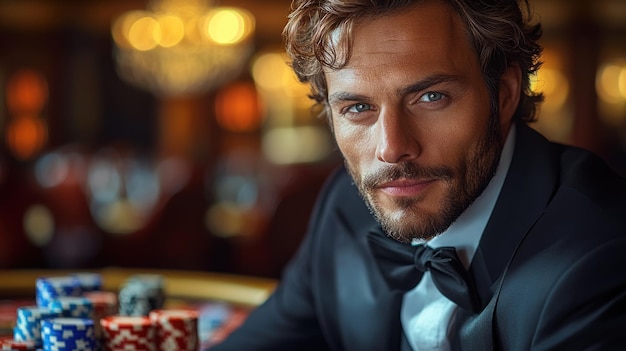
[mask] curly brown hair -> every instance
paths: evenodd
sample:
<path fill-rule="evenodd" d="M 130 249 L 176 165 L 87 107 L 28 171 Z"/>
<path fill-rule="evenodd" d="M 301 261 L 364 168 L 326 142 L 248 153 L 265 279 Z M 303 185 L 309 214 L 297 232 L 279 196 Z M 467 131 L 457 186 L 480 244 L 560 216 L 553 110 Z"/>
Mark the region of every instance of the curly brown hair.
<path fill-rule="evenodd" d="M 518 64 L 523 74 L 521 98 L 513 118 L 527 122 L 534 121 L 539 103 L 544 99 L 542 94 L 531 91 L 530 79 L 542 64 L 539 60 L 543 48 L 537 43 L 542 34 L 541 25 L 529 23 L 532 16 L 528 0 L 441 0 L 453 7 L 464 22 L 469 39 L 472 43 L 480 63 L 483 76 L 491 97 L 491 110 L 496 116 L 499 81 L 506 68 L 513 64 Z M 292 67 L 300 81 L 310 83 L 312 99 L 325 107 L 326 114 L 330 116 L 327 110 L 327 85 L 324 74 L 323 68 L 339 69 L 347 63 L 351 54 L 351 35 L 353 26 L 357 20 L 376 17 L 402 10 L 421 0 L 293 0 L 292 11 L 283 32 L 286 50 L 290 57 Z"/>

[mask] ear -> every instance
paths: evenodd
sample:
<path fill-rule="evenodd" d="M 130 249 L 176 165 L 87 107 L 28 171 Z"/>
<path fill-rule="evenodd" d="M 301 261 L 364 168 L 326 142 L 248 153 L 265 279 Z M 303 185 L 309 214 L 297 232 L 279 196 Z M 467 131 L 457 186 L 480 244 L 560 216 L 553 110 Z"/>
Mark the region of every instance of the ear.
<path fill-rule="evenodd" d="M 518 64 L 511 64 L 505 71 L 501 77 L 499 85 L 499 117 L 502 129 L 503 137 L 506 137 L 512 121 L 513 116 L 519 104 L 521 92 L 521 82 L 522 76 L 521 69 Z"/>

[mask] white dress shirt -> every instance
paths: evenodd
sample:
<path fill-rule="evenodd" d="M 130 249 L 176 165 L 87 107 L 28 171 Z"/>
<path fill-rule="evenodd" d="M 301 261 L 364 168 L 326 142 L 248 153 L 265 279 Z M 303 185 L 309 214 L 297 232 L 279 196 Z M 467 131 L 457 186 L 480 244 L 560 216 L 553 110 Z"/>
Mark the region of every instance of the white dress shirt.
<path fill-rule="evenodd" d="M 455 331 L 449 330 L 458 306 L 441 294 L 435 286 L 428 270 L 414 289 L 409 291 L 404 295 L 400 316 L 403 328 L 408 341 L 414 351 L 423 351 L 427 350 L 440 351 L 450 350 L 449 336 Z M 458 256 L 467 270 L 479 243 L 483 232 L 490 217 L 503 184 L 511 162 L 515 141 L 515 125 L 513 124 L 507 137 L 496 172 L 484 191 L 445 232 L 428 241 L 427 245 L 433 248 L 451 246 L 456 248 Z"/>

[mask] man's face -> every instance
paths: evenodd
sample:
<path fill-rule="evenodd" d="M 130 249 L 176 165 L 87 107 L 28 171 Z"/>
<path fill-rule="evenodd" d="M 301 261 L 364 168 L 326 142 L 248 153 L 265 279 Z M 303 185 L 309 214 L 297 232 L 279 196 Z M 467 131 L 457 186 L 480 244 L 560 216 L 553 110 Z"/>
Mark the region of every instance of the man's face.
<path fill-rule="evenodd" d="M 362 21 L 355 26 L 352 57 L 343 69 L 325 71 L 328 87 L 328 100 L 335 137 L 348 169 L 364 198 L 386 232 L 397 240 L 408 242 L 414 238 L 429 239 L 445 230 L 482 192 L 493 175 L 499 159 L 504 133 L 508 131 L 509 123 L 504 123 L 505 128 L 500 127 L 500 117 L 491 117 L 489 95 L 474 51 L 464 30 L 462 21 L 450 7 L 439 1 L 426 1 L 396 14 Z"/>

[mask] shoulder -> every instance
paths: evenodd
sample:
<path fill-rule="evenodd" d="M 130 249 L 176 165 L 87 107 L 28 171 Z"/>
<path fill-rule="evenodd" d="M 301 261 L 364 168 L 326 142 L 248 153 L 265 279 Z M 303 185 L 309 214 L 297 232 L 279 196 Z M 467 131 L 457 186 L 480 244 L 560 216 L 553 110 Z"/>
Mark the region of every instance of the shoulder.
<path fill-rule="evenodd" d="M 508 316 L 520 314 L 520 323 L 531 329 L 536 328 L 539 320 L 554 316 L 562 318 L 578 304 L 595 299 L 601 305 L 603 293 L 607 298 L 618 285 L 626 286 L 626 276 L 614 268 L 626 266 L 626 181 L 615 172 L 599 157 L 592 153 L 579 148 L 550 142 L 528 128 L 520 128 L 522 146 L 515 170 L 515 181 L 509 185 L 509 195 L 513 198 L 505 204 L 514 207 L 515 211 L 506 212 L 509 226 L 501 225 L 498 230 L 515 231 L 520 221 L 515 222 L 515 218 L 528 218 L 529 225 L 519 241 L 511 259 L 502 289 L 500 311 Z M 520 199 L 541 197 L 542 201 L 520 201 Z M 593 291 L 588 288 L 590 284 L 600 289 Z M 553 310 L 557 306 L 565 310 L 558 312 Z M 523 306 L 518 304 L 519 299 L 525 299 Z"/>
<path fill-rule="evenodd" d="M 538 239 L 544 243 L 557 242 L 562 249 L 562 254 L 566 254 L 570 249 L 574 252 L 590 250 L 597 246 L 602 246 L 607 242 L 626 239 L 626 180 L 609 167 L 605 161 L 595 154 L 584 149 L 560 144 L 552 143 L 553 150 L 558 159 L 556 185 L 550 200 L 527 239 L 530 243 Z"/>
<path fill-rule="evenodd" d="M 519 128 L 519 135 L 521 140 L 519 157 L 523 159 L 515 170 L 517 175 L 516 185 L 530 190 L 546 192 L 547 198 L 546 208 L 543 214 L 544 219 L 549 218 L 569 224 L 589 223 L 601 226 L 613 220 L 622 232 L 626 232 L 626 215 L 626 180 L 609 167 L 605 161 L 597 155 L 581 148 L 549 141 L 529 127 L 525 125 Z"/>
<path fill-rule="evenodd" d="M 581 225 L 588 224 L 587 230 L 591 230 L 590 225 L 597 231 L 609 231 L 622 236 L 626 235 L 626 180 L 613 171 L 600 157 L 586 150 L 568 146 L 562 146 L 560 170 L 560 186 L 551 204 L 554 212 L 560 212 L 564 221 L 576 223 Z"/>
<path fill-rule="evenodd" d="M 626 194 L 626 180 L 609 167 L 605 161 L 595 154 L 579 148 L 568 146 L 560 146 L 563 150 L 561 158 L 561 182 L 565 187 L 569 187 L 578 191 L 591 199 L 596 201 L 604 199 L 613 201 L 620 200 L 619 203 L 623 204 Z"/>

